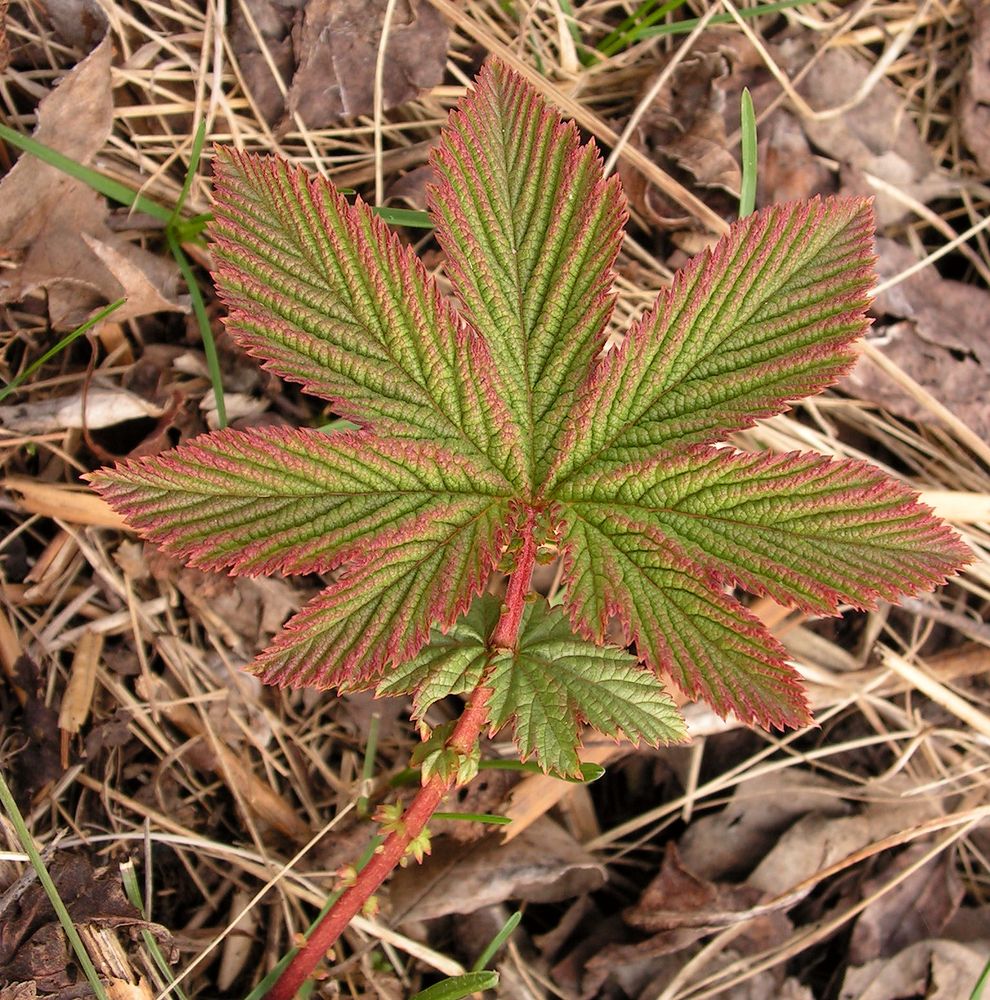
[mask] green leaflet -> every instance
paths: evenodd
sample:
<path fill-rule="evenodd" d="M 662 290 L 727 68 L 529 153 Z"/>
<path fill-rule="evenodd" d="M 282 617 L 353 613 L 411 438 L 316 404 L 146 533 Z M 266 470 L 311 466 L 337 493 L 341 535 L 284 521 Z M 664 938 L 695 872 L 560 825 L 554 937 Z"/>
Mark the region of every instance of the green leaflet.
<path fill-rule="evenodd" d="M 604 330 L 614 303 L 612 264 L 618 251 L 626 215 L 625 199 L 616 177 L 603 181 L 601 160 L 593 144 L 581 146 L 574 124 L 563 125 L 529 85 L 493 60 L 483 70 L 472 93 L 450 117 L 431 161 L 441 181 L 431 192 L 430 208 L 437 220 L 436 234 L 447 255 L 446 267 L 470 324 L 481 333 L 505 382 L 501 390 L 526 452 L 527 486 L 541 483 L 558 447 L 578 388 L 603 343 Z"/>
<path fill-rule="evenodd" d="M 785 409 L 790 401 L 815 393 L 836 381 L 856 360 L 851 344 L 865 332 L 869 290 L 874 281 L 872 250 L 873 216 L 866 199 L 815 199 L 809 202 L 774 205 L 733 225 L 728 235 L 677 273 L 672 286 L 631 330 L 625 341 L 590 372 L 571 422 L 567 448 L 558 455 L 555 479 L 560 482 L 596 459 L 631 462 L 691 444 L 724 440 L 727 434 Z"/>
<path fill-rule="evenodd" d="M 483 684 L 492 688 L 490 703 L 492 732 L 510 724 L 522 758 L 533 755 L 544 770 L 570 776 L 579 773 L 580 722 L 586 722 L 607 736 L 655 746 L 687 738 L 682 718 L 654 675 L 639 666 L 634 656 L 615 647 L 598 646 L 574 636 L 563 613 L 538 600 L 526 608 L 516 652 L 491 655 L 486 643 L 499 617 L 500 603 L 492 597 L 482 597 L 445 635 L 437 632 L 414 660 L 399 668 L 378 687 L 377 694 L 415 693 L 415 715 L 420 718 L 433 702 L 451 694 L 462 694 Z"/>
<path fill-rule="evenodd" d="M 894 600 L 905 584 L 922 590 L 941 583 L 965 551 L 954 542 L 954 534 L 915 502 L 916 494 L 868 464 L 853 460 L 831 461 L 815 454 L 754 455 L 723 448 L 698 447 L 637 463 L 597 463 L 556 491 L 568 510 L 585 521 L 600 525 L 624 519 L 640 522 L 639 535 L 658 534 L 717 579 L 744 585 L 747 589 L 814 612 L 835 614 L 841 602 L 872 609 L 880 599 Z M 897 567 L 897 584 L 891 578 L 891 567 Z"/>
<path fill-rule="evenodd" d="M 255 157 L 218 147 L 215 184 L 216 210 L 209 230 L 217 263 L 214 275 L 229 312 L 227 325 L 234 339 L 276 373 L 333 402 L 337 413 L 361 424 L 372 422 L 390 435 L 435 440 L 468 453 L 494 451 L 495 460 L 505 465 L 511 440 L 502 417 L 500 381 L 483 342 L 459 323 L 418 259 L 359 198 L 352 207 L 331 185 L 273 157 Z"/>
<path fill-rule="evenodd" d="M 427 442 L 380 438 L 367 433 L 338 433 L 332 437 L 311 429 L 268 428 L 261 430 L 215 432 L 160 457 L 130 461 L 91 477 L 97 490 L 139 530 L 170 553 L 201 569 L 228 569 L 239 574 L 324 572 L 356 558 L 363 562 L 373 552 L 402 543 L 442 538 L 451 530 L 483 518 L 496 507 L 503 518 L 511 487 L 486 465 Z"/>
<path fill-rule="evenodd" d="M 968 549 L 908 491 L 865 464 L 801 455 L 746 455 L 723 445 L 726 435 L 833 383 L 851 364 L 873 281 L 872 212 L 863 198 L 774 205 L 733 225 L 728 235 L 682 270 L 614 350 L 601 354 L 614 297 L 612 269 L 627 209 L 617 180 L 603 180 L 599 155 L 518 76 L 491 59 L 444 129 L 433 159 L 438 180 L 429 201 L 458 308 L 449 304 L 418 258 L 360 200 L 350 205 L 332 186 L 276 159 L 219 151 L 213 229 L 218 281 L 233 338 L 274 371 L 331 401 L 334 412 L 362 429 L 335 434 L 274 428 L 224 432 L 93 475 L 94 484 L 138 532 L 196 566 L 238 572 L 334 573 L 325 590 L 289 622 L 252 668 L 270 683 L 413 693 L 417 716 L 439 698 L 490 685 L 492 725 L 512 723 L 520 750 L 546 768 L 574 773 L 580 722 L 652 744 L 683 733 L 656 676 L 665 673 L 689 695 L 762 725 L 801 725 L 810 719 L 799 679 L 781 645 L 729 590 L 737 585 L 814 612 L 836 613 L 844 603 L 863 607 L 935 586 L 969 560 Z M 562 613 L 529 608 L 521 640 L 510 654 L 485 652 L 500 612 L 491 600 L 473 602 L 500 561 L 509 565 L 523 525 L 540 525 L 534 542 L 563 553 Z M 635 654 L 596 646 L 617 617 Z"/>
<path fill-rule="evenodd" d="M 414 718 L 421 719 L 432 704 L 450 695 L 466 694 L 479 686 L 489 661 L 487 642 L 498 620 L 501 608 L 500 602 L 487 594 L 475 600 L 468 612 L 457 621 L 447 634 L 434 630 L 429 643 L 413 658 L 395 667 L 375 691 L 378 696 L 408 694 L 414 695 Z"/>
<path fill-rule="evenodd" d="M 634 656 L 614 647 L 598 646 L 574 636 L 564 615 L 539 601 L 527 607 L 517 651 L 495 656 L 492 671 L 484 681 L 494 689 L 490 702 L 492 730 L 512 722 L 514 738 L 523 758 L 533 755 L 544 770 L 570 775 L 579 773 L 580 721 L 585 721 L 605 735 L 654 746 L 687 739 L 682 717 L 654 674 L 642 669 Z"/>

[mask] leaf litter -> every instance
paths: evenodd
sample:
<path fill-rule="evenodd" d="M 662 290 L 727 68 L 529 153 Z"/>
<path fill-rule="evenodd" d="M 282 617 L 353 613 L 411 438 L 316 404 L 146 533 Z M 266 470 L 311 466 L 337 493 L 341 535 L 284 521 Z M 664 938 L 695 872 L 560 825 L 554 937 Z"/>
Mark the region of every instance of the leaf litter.
<path fill-rule="evenodd" d="M 986 693 L 981 675 L 984 646 L 951 627 L 934 630 L 922 612 L 847 612 L 839 632 L 794 609 L 773 626 L 786 645 L 789 634 L 817 634 L 823 639 L 813 662 L 796 657 L 803 671 L 821 687 L 813 688 L 822 728 L 780 745 L 751 733 L 707 726 L 698 714 L 700 731 L 707 731 L 695 770 L 674 762 L 674 750 L 611 759 L 608 776 L 590 789 L 600 832 L 582 845 L 610 875 L 605 889 L 577 891 L 573 929 L 556 953 L 543 954 L 533 935 L 560 924 L 568 904 L 529 903 L 523 927 L 515 934 L 516 950 L 497 960 L 506 970 L 505 982 L 523 983 L 531 992 L 542 976 L 560 989 L 600 996 L 689 996 L 708 976 L 728 996 L 867 996 L 879 1000 L 930 987 L 934 995 L 966 996 L 985 960 L 989 929 L 977 919 L 981 903 L 981 848 L 970 833 L 940 849 L 936 833 L 921 841 L 937 854 L 903 882 L 921 926 L 932 928 L 928 938 L 904 946 L 883 929 L 889 919 L 873 907 L 884 906 L 887 895 L 900 900 L 898 885 L 883 891 L 911 861 L 910 848 L 892 846 L 828 879 L 808 899 L 787 911 L 787 921 L 754 917 L 751 934 L 721 945 L 717 961 L 701 949 L 727 930 L 710 930 L 698 940 L 664 956 L 643 959 L 638 968 L 615 965 L 615 976 L 593 985 L 608 961 L 590 964 L 607 942 L 631 945 L 650 935 L 623 922 L 621 912 L 640 903 L 644 888 L 661 868 L 661 852 L 667 843 L 677 844 L 688 872 L 689 831 L 702 822 L 728 814 L 711 833 L 722 848 L 724 870 L 706 875 L 726 893 L 744 888 L 762 853 L 770 856 L 789 829 L 798 828 L 789 856 L 833 857 L 843 849 L 829 840 L 833 823 L 844 819 L 857 836 L 845 845 L 884 843 L 885 832 L 862 828 L 867 808 L 860 800 L 865 781 L 871 781 L 870 794 L 883 792 L 891 770 L 904 773 L 906 782 L 892 783 L 876 811 L 881 816 L 887 811 L 896 830 L 908 830 L 932 808 L 947 816 L 975 816 L 972 795 L 983 788 L 983 756 L 978 740 L 945 707 L 925 699 L 885 671 L 881 661 L 867 650 L 859 668 L 849 673 L 848 652 L 862 636 L 877 635 L 978 706 Z M 56 517 L 79 541 L 84 560 L 53 567 L 44 582 L 51 597 L 42 604 L 32 603 L 26 587 L 7 578 L 3 590 L 8 609 L 0 644 L 5 665 L 18 647 L 29 648 L 49 680 L 41 687 L 44 702 L 57 714 L 60 691 L 74 645 L 59 647 L 52 640 L 66 628 L 97 626 L 108 643 L 98 670 L 92 720 L 80 734 L 80 741 L 104 726 L 109 740 L 90 740 L 82 774 L 54 792 L 60 802 L 90 813 L 97 826 L 115 835 L 117 852 L 129 852 L 143 868 L 146 856 L 140 846 L 150 834 L 156 861 L 151 865 L 155 912 L 174 932 L 183 931 L 192 955 L 238 916 L 231 879 L 256 889 L 268 878 L 270 863 L 286 860 L 292 853 L 285 843 L 238 810 L 237 797 L 222 770 L 215 770 L 215 730 L 225 734 L 259 780 L 296 808 L 315 832 L 353 799 L 360 774 L 363 748 L 338 713 L 348 711 L 334 699 L 317 703 L 298 696 L 274 700 L 246 692 L 247 703 L 224 702 L 225 693 L 243 660 L 230 655 L 236 638 L 248 656 L 260 643 L 250 604 L 242 618 L 223 605 L 220 616 L 191 580 L 184 590 L 163 577 L 125 577 L 112 558 L 118 535 L 91 530 L 73 508 L 50 503 L 45 514 L 32 520 L 17 493 L 8 493 L 3 513 L 33 563 L 57 528 Z M 895 467 L 919 488 L 949 493 L 972 545 L 986 546 L 985 516 L 967 515 L 989 491 L 986 471 L 956 438 L 952 425 L 936 422 L 922 400 L 898 411 L 890 396 L 863 401 L 864 393 L 850 381 L 843 394 L 824 398 L 746 434 L 762 447 L 770 442 L 779 450 L 815 448 L 853 457 L 865 452 Z M 129 98 L 143 114 L 114 118 L 115 146 L 101 145 L 100 153 L 122 176 L 149 181 L 149 191 L 168 204 L 182 178 L 164 164 L 182 151 L 200 70 L 200 49 L 181 35 L 181 31 L 206 27 L 205 17 L 191 8 L 170 19 L 157 10 L 122 1 L 112 5 L 115 12 L 140 17 L 117 19 L 111 30 L 119 51 L 136 52 L 142 44 L 151 61 L 128 67 Z M 955 156 L 977 155 L 978 134 L 971 128 L 961 147 L 953 146 L 956 128 L 965 137 L 964 119 L 949 102 L 965 100 L 963 78 L 975 73 L 980 50 L 977 41 L 971 63 L 966 46 L 979 38 L 979 20 L 967 20 L 972 7 L 950 2 L 913 27 L 909 46 L 887 75 L 899 95 L 899 120 L 913 122 L 940 171 L 955 170 Z M 482 12 L 469 4 L 466 25 L 454 23 L 447 49 L 456 72 L 444 78 L 443 85 L 454 89 L 472 74 L 467 70 L 479 50 L 496 51 L 509 40 L 525 61 L 537 56 L 551 88 L 570 94 L 571 78 L 564 72 L 558 47 L 561 21 L 535 10 L 523 24 L 508 10 Z M 771 43 L 782 30 L 828 38 L 872 66 L 889 38 L 905 30 L 893 5 L 875 4 L 875 22 L 828 20 L 814 3 L 801 14 L 751 22 Z M 7 474 L 31 475 L 46 497 L 56 497 L 55 487 L 75 479 L 74 471 L 93 465 L 77 432 L 55 429 L 25 432 L 32 445 L 11 444 L 4 455 Z M 888 301 L 893 293 L 878 304 L 879 328 L 901 323 L 927 332 L 914 357 L 951 355 L 954 365 L 984 367 L 977 350 L 961 339 L 951 307 L 939 311 L 941 296 L 954 303 L 945 287 L 934 283 L 903 315 Z M 812 192 L 842 184 L 852 175 L 839 169 L 838 156 L 809 140 L 797 108 L 788 109 L 790 135 L 761 123 L 761 163 L 773 158 L 786 165 L 795 187 Z M 278 139 L 283 149 L 322 169 L 365 169 L 367 178 L 373 174 L 374 155 L 369 125 L 360 122 L 317 133 L 293 123 Z M 588 75 L 584 93 L 592 112 L 619 122 L 632 111 L 643 82 L 658 68 L 647 45 Z M 321 900 L 330 884 L 320 865 L 325 855 L 313 854 L 314 865 L 302 862 L 295 881 L 283 880 L 270 900 L 261 904 L 270 937 L 289 936 Z M 422 981 L 423 970 L 442 967 L 452 956 L 445 955 L 444 918 L 426 923 L 403 925 L 393 932 L 376 923 L 368 928 L 374 942 L 395 933 L 388 945 L 409 982 Z M 384 124 L 385 152 L 401 152 L 409 141 L 429 142 L 451 99 L 438 90 L 389 113 Z M 684 257 L 653 227 L 634 231 L 632 240 L 650 246 L 653 256 L 640 255 L 631 241 L 619 261 L 621 273 L 636 273 L 641 287 L 655 289 L 663 283 L 663 267 Z M 201 716 L 200 736 L 190 737 L 167 718 L 147 688 L 141 696 L 135 680 L 148 672 L 165 677 L 175 698 L 222 708 Z M 230 100 L 238 85 L 235 75 L 223 78 L 228 89 L 215 91 L 220 138 L 228 125 L 257 149 L 272 149 L 272 138 L 245 103 Z M 961 613 L 975 622 L 985 613 L 985 586 L 990 577 L 984 559 L 974 567 L 963 587 L 937 599 L 933 610 Z M 927 379 L 922 362 L 913 375 L 957 414 L 974 426 L 980 405 L 978 378 L 947 388 L 948 378 Z M 910 215 L 886 231 L 915 261 L 945 241 L 946 235 L 918 216 Z M 959 185 L 932 204 L 959 230 L 987 214 L 985 195 Z M 764 794 L 794 803 L 782 816 L 776 809 L 763 825 L 741 808 L 750 775 L 760 775 L 770 762 Z M 177 343 L 165 315 L 137 319 L 142 335 L 125 323 L 125 335 L 135 357 L 162 340 Z M 44 49 L 33 40 L 33 58 L 61 60 L 35 87 L 36 98 L 92 48 L 93 38 L 80 40 L 74 54 Z M 71 394 L 78 386 L 56 380 L 80 377 L 77 357 L 63 367 L 48 366 L 41 375 L 56 382 L 30 391 L 16 402 L 34 402 L 46 396 Z M 238 959 L 242 969 L 225 972 L 238 996 L 271 954 L 259 944 Z M 841 922 L 841 905 L 867 899 L 872 892 L 877 900 L 816 941 L 800 936 L 824 915 Z M 314 422 L 327 417 L 303 398 L 279 395 L 276 410 L 286 422 Z M 378 749 L 377 788 L 406 755 L 400 730 Z M 843 928 L 851 926 L 861 941 L 881 939 L 899 951 L 871 959 L 864 944 L 855 959 L 843 944 Z M 153 62 L 167 52 L 188 54 L 189 59 L 168 85 L 155 77 Z M 185 984 L 193 993 L 215 994 L 216 968 L 203 964 Z M 585 11 L 577 6 L 576 18 L 588 41 L 610 16 L 608 10 Z M 36 313 L 10 304 L 11 320 L 35 337 L 46 330 Z M 50 809 L 36 811 L 35 832 L 41 840 L 67 828 Z M 918 811 L 891 812 L 890 800 L 936 795 L 935 805 Z M 381 975 L 372 961 L 350 967 L 365 991 L 373 991 Z M 125 937 L 135 983 L 149 970 L 147 957 Z M 263 717 L 272 728 L 256 742 L 238 742 L 226 726 L 251 733 Z M 957 262 L 951 277 L 973 291 L 983 291 L 965 263 Z M 726 148 L 733 153 L 731 109 L 737 101 L 731 90 L 726 96 Z M 362 827 L 358 824 L 349 835 L 353 840 L 336 863 L 344 862 L 360 850 Z M 776 874 L 786 889 L 788 865 L 781 853 L 763 875 Z M 13 35 L 12 62 L 23 71 L 24 33 Z M 931 87 L 923 69 L 928 64 L 945 73 L 944 87 Z M 207 388 L 188 374 L 184 383 L 194 402 Z M 777 183 L 761 172 L 761 198 L 772 200 Z M 739 856 L 732 858 L 732 832 L 738 826 L 753 831 L 740 838 Z M 201 178 L 196 180 L 192 201 L 198 210 L 206 207 Z M 406 873 L 443 884 L 443 875 L 428 875 L 429 866 Z M 23 745 L 8 738 L 15 730 L 4 723 L 5 753 Z M 793 774 L 795 781 L 774 786 L 774 775 Z M 19 29 L 38 40 L 34 25 L 18 21 Z M 217 669 L 216 656 L 230 660 L 230 671 Z M 129 445 L 122 436 L 113 452 L 124 455 Z M 888 276 L 895 277 L 906 264 L 897 259 Z M 765 66 L 760 60 L 745 65 L 748 74 Z M 251 368 L 242 360 L 225 377 Z M 196 348 L 181 332 L 178 339 L 185 350 Z M 486 811 L 500 811 L 497 799 L 485 802 Z M 875 115 L 867 96 L 859 111 Z M 462 962 L 474 959 L 467 940 Z M 22 340 L 7 358 L 19 359 Z M 915 362 L 903 356 L 896 363 L 906 368 Z M 159 447 L 176 443 L 166 432 Z M 897 422 L 886 416 L 888 409 L 902 414 Z M 446 713 L 450 707 L 440 702 L 432 711 Z M 16 547 L 11 541 L 1 555 L 13 554 Z M 120 49 L 121 31 L 127 34 L 128 46 Z M 395 988 L 382 979 L 382 995 Z M 10 711 L 16 724 L 17 707 L 12 697 Z M 27 132 L 34 120 L 18 119 Z M 761 972 L 759 967 L 776 958 L 776 964 Z M 769 144 L 775 135 L 777 144 L 771 158 Z M 707 858 L 702 839 L 696 853 Z M 262 393 L 256 385 L 247 392 L 256 397 Z M 976 254 L 987 255 L 976 240 Z M 909 278 L 900 287 L 915 289 Z M 781 61 L 787 73 L 799 73 Z M 703 232 L 703 222 L 689 225 Z M 966 894 L 958 901 L 960 883 Z"/>

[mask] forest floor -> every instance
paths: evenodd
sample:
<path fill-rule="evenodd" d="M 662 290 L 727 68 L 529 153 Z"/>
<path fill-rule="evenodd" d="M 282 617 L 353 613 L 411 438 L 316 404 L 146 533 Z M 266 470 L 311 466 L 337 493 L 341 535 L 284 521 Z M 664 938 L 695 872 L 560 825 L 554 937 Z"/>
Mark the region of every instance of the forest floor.
<path fill-rule="evenodd" d="M 398 873 L 383 892 L 381 914 L 354 922 L 313 995 L 402 998 L 468 968 L 515 909 L 523 920 L 494 960 L 503 998 L 879 1000 L 976 997 L 990 954 L 990 119 L 990 6 L 977 0 L 873 0 L 764 4 L 744 0 L 658 4 L 592 0 L 399 0 L 4 0 L 0 5 L 0 120 L 167 209 L 129 208 L 0 141 L 0 378 L 19 383 L 0 398 L 0 768 L 88 951 L 116 998 L 247 997 L 315 916 L 342 866 L 358 858 L 371 836 L 374 805 L 405 793 L 389 786 L 418 740 L 404 701 L 269 689 L 241 669 L 320 586 L 319 578 L 235 578 L 192 571 L 140 542 L 80 480 L 81 474 L 125 456 L 150 455 L 217 426 L 217 385 L 232 425 L 320 426 L 333 416 L 321 402 L 266 374 L 226 337 L 204 242 L 172 225 L 204 303 L 199 319 L 165 230 L 179 203 L 197 129 L 205 123 L 207 145 L 181 208 L 185 220 L 209 211 L 211 143 L 283 155 L 382 206 L 424 210 L 430 150 L 445 119 L 489 53 L 523 72 L 600 146 L 631 199 L 630 231 L 619 257 L 616 331 L 644 309 L 677 268 L 715 239 L 738 210 L 740 91 L 750 87 L 759 120 L 758 204 L 843 191 L 876 197 L 880 290 L 860 364 L 834 389 L 735 437 L 738 446 L 869 458 L 914 487 L 971 544 L 977 560 L 938 593 L 826 620 L 755 598 L 749 604 L 788 648 L 809 689 L 818 724 L 801 732 L 766 733 L 685 704 L 693 741 L 687 747 L 636 750 L 588 735 L 585 758 L 605 764 L 606 776 L 587 786 L 524 772 L 489 770 L 461 796 L 459 809 L 510 816 L 508 833 L 461 821 L 434 824 L 434 855 Z M 0 810 L 0 1000 L 90 995 L 7 812 Z M 399 229 L 434 269 L 442 258 L 429 230 Z M 127 302 L 60 350 L 52 347 L 117 298 Z M 501 736 L 483 747 L 487 759 L 514 755 Z M 391 12 L 380 83 L 375 82 L 386 12 Z M 556 585 L 553 565 L 534 581 L 544 592 Z M 205 349 L 201 321 L 217 343 L 216 364 Z"/>

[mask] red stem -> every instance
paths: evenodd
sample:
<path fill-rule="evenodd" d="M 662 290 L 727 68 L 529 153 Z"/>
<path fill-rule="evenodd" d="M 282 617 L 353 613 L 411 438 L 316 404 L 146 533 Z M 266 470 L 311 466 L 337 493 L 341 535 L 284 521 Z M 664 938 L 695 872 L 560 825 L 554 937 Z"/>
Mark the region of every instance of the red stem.
<path fill-rule="evenodd" d="M 398 830 L 392 833 L 316 927 L 268 993 L 268 1000 L 291 1000 L 353 918 L 405 856 L 408 846 L 422 831 L 455 780 L 455 776 L 445 777 L 434 775 L 418 792 L 404 813 Z M 501 615 L 492 636 L 492 646 L 497 649 L 514 649 L 535 563 L 534 514 L 530 512 L 523 527 L 523 541 L 516 567 L 510 579 Z M 492 691 L 484 686 L 474 691 L 446 746 L 463 755 L 469 755 L 478 743 L 488 718 L 487 703 Z"/>

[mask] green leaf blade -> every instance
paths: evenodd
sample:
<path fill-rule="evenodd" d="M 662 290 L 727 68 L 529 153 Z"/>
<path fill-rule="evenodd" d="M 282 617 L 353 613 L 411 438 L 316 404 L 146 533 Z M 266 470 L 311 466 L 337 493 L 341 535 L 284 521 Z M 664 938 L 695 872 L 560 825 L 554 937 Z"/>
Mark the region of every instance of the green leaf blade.
<path fill-rule="evenodd" d="M 666 454 L 650 462 L 600 465 L 562 491 L 582 511 L 595 506 L 599 519 L 635 511 L 714 577 L 813 613 L 837 614 L 841 603 L 872 610 L 879 600 L 896 601 L 900 596 L 932 589 L 971 557 L 956 533 L 916 502 L 916 493 L 866 463 L 852 460 L 833 461 L 815 454 L 758 455 L 699 446 L 680 453 Z"/>
<path fill-rule="evenodd" d="M 447 526 L 469 522 L 490 507 L 504 504 L 509 486 L 489 469 L 431 443 L 379 438 L 367 432 L 326 435 L 316 430 L 276 428 L 215 432 L 164 454 L 129 461 L 89 477 L 97 490 L 142 535 L 195 568 L 249 575 L 324 572 L 415 539 L 425 539 Z"/>
<path fill-rule="evenodd" d="M 668 674 L 688 696 L 708 702 L 722 717 L 733 711 L 741 720 L 767 726 L 800 726 L 811 722 L 806 700 L 797 673 L 786 663 L 786 651 L 740 603 L 723 592 L 707 570 L 693 561 L 645 519 L 590 505 L 573 504 L 561 508 L 568 610 L 575 630 L 596 642 L 603 642 L 609 618 L 615 614 L 624 626 L 626 639 L 651 671 Z"/>
<path fill-rule="evenodd" d="M 630 332 L 622 346 L 605 357 L 588 378 L 579 413 L 570 427 L 569 453 L 558 459 L 557 482 L 597 459 L 626 461 L 648 457 L 658 450 L 723 440 L 728 434 L 785 409 L 791 401 L 820 391 L 844 374 L 856 360 L 852 345 L 869 326 L 865 313 L 874 279 L 872 250 L 873 216 L 866 199 L 830 199 L 773 206 L 738 222 L 713 250 L 698 256 L 677 274 L 673 285 Z"/>
<path fill-rule="evenodd" d="M 498 378 L 483 342 L 461 326 L 416 255 L 360 200 L 351 207 L 332 186 L 278 160 L 218 149 L 215 184 L 216 212 L 210 228 L 216 261 L 215 277 L 229 311 L 228 327 L 236 341 L 270 370 L 333 402 L 337 414 L 361 424 L 371 423 L 393 435 L 456 442 L 460 449 L 507 457 L 506 434 L 495 427 L 503 415 Z"/>
<path fill-rule="evenodd" d="M 432 622 L 447 629 L 468 607 L 473 597 L 482 590 L 501 550 L 504 532 L 509 513 L 504 504 L 494 504 L 459 524 L 436 524 L 429 533 L 402 541 L 387 551 L 370 553 L 364 563 L 352 565 L 347 575 L 323 591 L 287 623 L 272 645 L 249 667 L 266 683 L 282 686 L 361 690 L 377 683 L 386 670 L 415 656 L 428 641 Z"/>
<path fill-rule="evenodd" d="M 542 601 L 528 607 L 516 652 L 497 654 L 485 683 L 493 689 L 489 704 L 492 731 L 511 722 L 522 759 L 534 755 L 543 770 L 570 775 L 580 774 L 580 724 L 583 720 L 605 735 L 654 746 L 681 741 L 687 737 L 682 718 L 655 675 L 639 667 L 633 656 L 615 647 L 593 645 L 575 636 L 560 611 L 548 611 Z"/>
<path fill-rule="evenodd" d="M 529 451 L 530 483 L 539 483 L 562 432 L 575 392 L 603 343 L 603 332 L 614 303 L 612 266 L 620 244 L 627 212 L 617 179 L 603 180 L 601 159 L 592 144 L 581 146 L 574 124 L 563 124 L 531 86 L 498 62 L 489 61 L 481 71 L 474 90 L 450 118 L 432 160 L 441 182 L 430 193 L 430 207 L 437 220 L 437 236 L 448 257 L 445 265 L 469 322 L 483 335 L 505 380 L 506 403 Z"/>
<path fill-rule="evenodd" d="M 434 629 L 430 643 L 414 658 L 397 666 L 377 688 L 376 696 L 413 694 L 413 718 L 421 718 L 434 703 L 450 695 L 467 694 L 480 685 L 488 666 L 489 654 L 487 643 L 496 626 L 501 610 L 501 603 L 492 596 L 484 596 L 474 601 L 468 612 L 458 620 L 446 634 Z"/>

